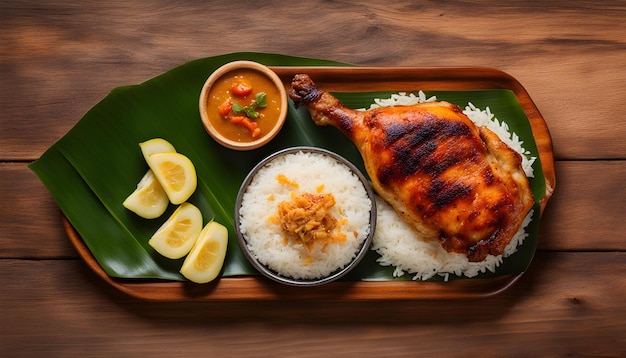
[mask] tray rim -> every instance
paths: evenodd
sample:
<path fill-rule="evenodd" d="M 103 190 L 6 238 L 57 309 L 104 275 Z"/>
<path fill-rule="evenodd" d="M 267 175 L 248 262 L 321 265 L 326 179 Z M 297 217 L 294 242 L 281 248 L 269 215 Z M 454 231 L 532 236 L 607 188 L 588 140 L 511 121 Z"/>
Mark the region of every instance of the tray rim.
<path fill-rule="evenodd" d="M 448 282 L 384 281 L 333 282 L 322 286 L 306 287 L 295 287 L 279 284 L 261 276 L 250 276 L 222 278 L 211 283 L 199 285 L 184 281 L 171 281 L 151 279 L 122 279 L 109 276 L 97 262 L 67 218 L 62 214 L 61 220 L 70 241 L 88 267 L 109 285 L 121 292 L 138 299 L 150 301 L 248 301 L 287 300 L 352 300 L 356 301 L 385 300 L 431 300 L 476 299 L 492 297 L 508 289 L 520 279 L 525 272 L 481 279 L 460 279 Z"/>
<path fill-rule="evenodd" d="M 471 299 L 492 297 L 508 289 L 520 279 L 524 272 L 487 278 L 454 280 L 449 282 L 383 281 L 335 282 L 316 287 L 297 288 L 278 284 L 260 276 L 231 277 L 221 278 L 211 283 L 202 285 L 181 281 L 122 279 L 109 276 L 95 259 L 80 236 L 65 216 L 60 214 L 64 229 L 72 244 L 88 267 L 107 283 L 116 289 L 134 298 L 158 301 L 196 301 L 309 299 L 326 300 L 398 300 Z M 336 91 L 366 91 L 362 85 L 383 80 L 387 83 L 409 83 L 414 91 L 422 81 L 429 84 L 425 90 L 452 90 L 507 89 L 513 92 L 528 118 L 537 147 L 546 183 L 546 192 L 540 203 L 540 219 L 556 185 L 552 139 L 545 120 L 523 86 L 512 76 L 500 70 L 486 67 L 369 67 L 315 66 L 267 66 L 277 73 L 287 88 L 294 73 L 305 71 L 315 78 L 318 86 L 323 89 L 330 83 L 337 84 L 337 79 L 347 87 Z M 390 90 L 402 91 L 395 84 Z M 459 86 L 455 81 L 464 84 Z"/>

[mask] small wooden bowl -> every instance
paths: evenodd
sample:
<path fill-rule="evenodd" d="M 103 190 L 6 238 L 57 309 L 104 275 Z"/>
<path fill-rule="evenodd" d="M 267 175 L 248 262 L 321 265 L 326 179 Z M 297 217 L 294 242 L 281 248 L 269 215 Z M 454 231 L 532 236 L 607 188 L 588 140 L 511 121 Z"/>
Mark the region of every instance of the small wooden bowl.
<path fill-rule="evenodd" d="M 288 108 L 288 103 L 286 91 L 278 75 L 266 66 L 256 62 L 248 61 L 235 61 L 225 64 L 219 68 L 210 75 L 203 85 L 199 100 L 199 111 L 205 128 L 212 138 L 222 145 L 228 148 L 242 151 L 255 149 L 264 145 L 273 139 L 280 131 L 285 121 Z M 224 76 L 231 72 L 240 69 L 246 69 L 256 71 L 266 77 L 274 85 L 278 92 L 280 97 L 280 111 L 275 123 L 271 129 L 263 134 L 258 138 L 248 141 L 239 141 L 228 138 L 221 133 L 211 120 L 211 115 L 207 107 L 209 99 L 209 94 L 212 86 Z"/>

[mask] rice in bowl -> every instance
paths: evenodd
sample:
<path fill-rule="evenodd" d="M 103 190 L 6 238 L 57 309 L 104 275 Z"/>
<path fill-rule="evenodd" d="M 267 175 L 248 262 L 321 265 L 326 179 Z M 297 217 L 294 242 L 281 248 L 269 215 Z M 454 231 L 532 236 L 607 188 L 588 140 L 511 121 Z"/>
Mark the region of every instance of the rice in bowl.
<path fill-rule="evenodd" d="M 318 148 L 296 147 L 279 152 L 269 157 L 257 165 L 243 183 L 236 202 L 235 225 L 240 245 L 249 261 L 263 274 L 277 281 L 293 285 L 316 285 L 332 281 L 344 275 L 359 262 L 367 252 L 375 229 L 376 209 L 372 190 L 363 176 L 354 166 L 338 155 Z M 297 201 L 298 195 L 332 196 L 335 205 L 330 205 L 326 212 L 337 220 L 328 240 L 307 245 L 295 235 L 286 232 L 279 211 L 279 207 Z"/>

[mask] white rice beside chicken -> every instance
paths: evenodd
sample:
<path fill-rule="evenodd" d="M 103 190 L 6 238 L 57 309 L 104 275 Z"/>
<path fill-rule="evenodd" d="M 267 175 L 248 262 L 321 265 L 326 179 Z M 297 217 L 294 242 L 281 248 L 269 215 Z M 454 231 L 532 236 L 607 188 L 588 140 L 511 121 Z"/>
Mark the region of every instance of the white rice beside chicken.
<path fill-rule="evenodd" d="M 299 280 L 310 280 L 326 277 L 349 264 L 360 250 L 370 231 L 370 213 L 372 205 L 366 190 L 360 180 L 348 167 L 331 157 L 320 153 L 299 151 L 276 157 L 269 162 L 256 173 L 242 198 L 241 206 L 239 214 L 240 222 L 239 228 L 244 236 L 249 250 L 257 261 L 284 276 Z M 321 193 L 332 193 L 337 203 L 330 210 L 331 214 L 342 221 L 341 230 L 347 234 L 345 242 L 334 242 L 326 246 L 323 250 L 318 245 L 310 252 L 302 245 L 288 241 L 280 225 L 274 223 L 279 202 L 292 200 L 294 195 L 301 193 Z M 281 175 L 298 186 L 286 184 L 284 180 L 276 180 Z"/>
<path fill-rule="evenodd" d="M 468 277 L 474 277 L 487 271 L 493 272 L 502 262 L 503 258 L 507 257 L 516 252 L 527 236 L 525 229 L 532 219 L 533 209 L 528 213 L 519 230 L 507 246 L 503 254 L 498 256 L 489 255 L 486 259 L 480 262 L 470 262 L 464 254 L 447 252 L 438 241 L 429 240 L 422 238 L 404 221 L 397 214 L 389 204 L 377 197 L 377 225 L 371 248 L 381 256 L 377 262 L 383 266 L 394 266 L 394 276 L 399 277 L 407 273 L 411 274 L 413 280 L 427 280 L 436 275 L 442 276 L 447 280 L 450 274 Z M 533 170 L 532 165 L 537 158 L 529 157 L 530 152 L 523 148 L 523 142 L 515 133 L 511 133 L 508 126 L 505 122 L 501 122 L 491 113 L 489 108 L 481 110 L 469 102 L 463 112 L 478 126 L 486 126 L 499 136 L 502 141 L 522 155 L 522 166 L 528 178 L 533 176 Z M 423 92 L 419 91 L 418 95 L 402 93 L 395 94 L 387 99 L 375 99 L 370 108 L 401 105 L 409 105 L 426 102 L 432 102 L 437 100 L 435 96 L 427 98 Z"/>

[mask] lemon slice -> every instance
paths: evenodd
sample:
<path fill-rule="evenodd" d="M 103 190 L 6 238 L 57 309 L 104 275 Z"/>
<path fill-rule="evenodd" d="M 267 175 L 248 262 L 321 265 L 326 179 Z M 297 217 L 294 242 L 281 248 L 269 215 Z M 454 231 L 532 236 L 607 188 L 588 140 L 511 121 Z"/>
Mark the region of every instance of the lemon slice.
<path fill-rule="evenodd" d="M 196 189 L 197 185 L 197 178 L 195 168 L 192 162 L 184 154 L 168 152 L 170 153 L 158 153 L 150 155 L 147 159 L 148 164 L 154 173 L 159 182 L 165 191 L 170 201 L 174 204 L 180 204 L 186 201 L 193 193 Z"/>
<path fill-rule="evenodd" d="M 154 154 L 161 153 L 172 153 L 176 152 L 176 151 L 173 145 L 164 139 L 160 138 L 154 138 L 139 144 L 141 150 L 144 157 L 147 162 L 149 157 Z"/>
<path fill-rule="evenodd" d="M 197 283 L 206 283 L 215 279 L 221 271 L 225 258 L 228 240 L 228 232 L 225 226 L 213 221 L 206 225 L 200 234 L 198 240 L 185 260 L 180 271 L 187 279 Z"/>
<path fill-rule="evenodd" d="M 127 197 L 123 203 L 123 206 L 143 218 L 148 219 L 153 219 L 162 215 L 165 211 L 169 203 L 169 199 L 164 190 L 154 175 L 152 170 L 148 170 L 137 185 L 137 188 Z"/>
<path fill-rule="evenodd" d="M 177 259 L 187 255 L 195 243 L 202 229 L 202 216 L 200 210 L 190 203 L 182 203 L 174 212 L 162 226 L 156 231 L 148 242 L 157 252 L 166 257 L 172 259 Z"/>

